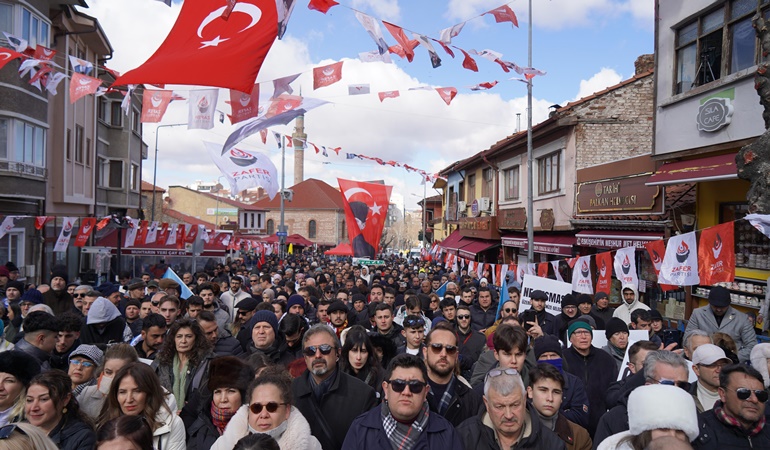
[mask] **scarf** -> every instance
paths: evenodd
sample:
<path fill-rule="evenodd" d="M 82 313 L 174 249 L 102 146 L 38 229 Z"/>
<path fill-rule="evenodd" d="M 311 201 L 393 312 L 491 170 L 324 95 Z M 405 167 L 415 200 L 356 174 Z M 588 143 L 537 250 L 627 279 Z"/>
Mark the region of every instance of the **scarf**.
<path fill-rule="evenodd" d="M 559 358 L 555 359 L 547 360 L 543 361 L 543 362 L 551 364 L 559 370 L 559 372 L 563 374 L 563 360 L 562 358 Z"/>
<path fill-rule="evenodd" d="M 312 391 L 316 400 L 320 402 L 325 393 L 327 393 L 333 384 L 337 376 L 337 370 L 333 368 L 334 372 L 328 377 L 319 384 L 315 380 L 314 376 L 311 374 L 309 374 L 309 378 Z"/>
<path fill-rule="evenodd" d="M 552 431 L 554 431 L 558 417 L 558 412 L 550 417 L 546 417 L 542 415 L 539 411 L 535 410 L 539 418 L 542 425 Z"/>
<path fill-rule="evenodd" d="M 73 397 L 77 397 L 87 386 L 91 386 L 96 384 L 96 379 L 92 378 L 92 379 L 75 387 L 72 392 Z"/>
<path fill-rule="evenodd" d="M 184 406 L 186 394 L 186 381 L 187 371 L 189 364 L 189 360 L 180 369 L 180 361 L 177 353 L 175 355 L 172 364 L 173 383 L 172 392 L 177 402 L 177 405 Z"/>
<path fill-rule="evenodd" d="M 413 421 L 411 426 L 398 421 L 391 415 L 387 401 L 382 403 L 381 410 L 381 416 L 384 429 L 393 450 L 410 450 L 414 448 L 421 435 L 425 430 L 427 425 L 430 413 L 428 404 L 425 401 L 420 411 Z"/>
<path fill-rule="evenodd" d="M 210 414 L 212 422 L 217 429 L 221 437 L 227 425 L 236 412 L 236 410 L 228 409 L 222 409 L 217 407 L 212 400 L 211 405 Z"/>
<path fill-rule="evenodd" d="M 449 382 L 448 382 L 438 403 L 436 412 L 440 415 L 444 416 L 448 408 L 453 397 L 456 379 L 453 374 Z M 428 395 L 432 397 L 435 395 L 431 388 Z"/>
<path fill-rule="evenodd" d="M 623 360 L 625 356 L 626 350 L 624 349 L 620 349 L 614 346 L 612 343 L 608 341 L 607 343 L 608 347 L 611 351 L 613 356 L 618 359 Z"/>
<path fill-rule="evenodd" d="M 715 404 L 713 410 L 717 419 L 725 425 L 737 428 L 743 431 L 743 433 L 750 437 L 756 436 L 758 434 L 762 431 L 765 424 L 765 416 L 763 415 L 755 424 L 752 428 L 748 429 L 743 428 L 738 420 L 726 412 L 720 399 Z"/>
<path fill-rule="evenodd" d="M 271 437 L 277 441 L 279 441 L 287 429 L 288 427 L 288 420 L 284 420 L 281 424 L 274 428 L 263 433 L 256 430 L 249 424 L 248 429 L 250 434 L 265 434 Z"/>

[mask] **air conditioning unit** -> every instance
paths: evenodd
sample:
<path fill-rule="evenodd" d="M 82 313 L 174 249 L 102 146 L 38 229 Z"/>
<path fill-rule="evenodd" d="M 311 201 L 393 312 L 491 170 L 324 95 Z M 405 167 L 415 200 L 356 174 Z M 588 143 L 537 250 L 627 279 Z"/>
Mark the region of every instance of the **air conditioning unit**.
<path fill-rule="evenodd" d="M 464 213 L 467 208 L 467 203 L 464 201 L 458 201 L 458 211 L 462 213 L 463 211 Z"/>
<path fill-rule="evenodd" d="M 488 197 L 480 197 L 478 200 L 478 206 L 480 211 L 488 211 L 490 208 L 490 198 Z"/>

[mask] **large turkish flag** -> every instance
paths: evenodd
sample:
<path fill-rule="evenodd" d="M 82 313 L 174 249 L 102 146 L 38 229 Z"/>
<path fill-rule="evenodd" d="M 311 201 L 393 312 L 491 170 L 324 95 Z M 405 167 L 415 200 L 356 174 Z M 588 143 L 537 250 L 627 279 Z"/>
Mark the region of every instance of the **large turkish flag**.
<path fill-rule="evenodd" d="M 382 184 L 362 182 L 350 180 L 338 179 L 344 205 L 348 233 L 354 257 L 365 257 L 374 258 L 379 249 L 379 245 L 386 219 L 392 187 Z"/>
<path fill-rule="evenodd" d="M 158 85 L 173 84 L 222 87 L 250 93 L 262 64 L 277 35 L 277 16 L 275 0 L 239 0 L 227 20 L 221 17 L 227 6 L 226 0 L 196 0 L 184 2 L 179 16 L 171 31 L 159 48 L 143 65 L 120 76 L 113 85 L 144 84 Z"/>

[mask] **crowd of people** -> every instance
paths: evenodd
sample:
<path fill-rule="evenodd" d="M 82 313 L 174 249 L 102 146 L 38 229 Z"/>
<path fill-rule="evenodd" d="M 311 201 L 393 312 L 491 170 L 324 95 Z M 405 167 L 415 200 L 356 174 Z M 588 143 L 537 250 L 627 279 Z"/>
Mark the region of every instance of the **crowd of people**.
<path fill-rule="evenodd" d="M 383 266 L 367 267 L 306 252 L 281 259 L 275 254 L 253 268 L 236 259 L 198 273 L 181 273 L 181 280 L 193 295 L 182 298 L 182 286 L 172 279 L 120 274 L 118 282 L 92 286 L 69 281 L 66 267 L 53 268 L 48 285 L 25 285 L 12 262 L 0 267 L 0 449 L 200 450 L 261 449 L 321 450 L 360 449 L 564 449 L 577 450 L 770 448 L 770 429 L 765 426 L 770 378 L 770 344 L 759 344 L 747 316 L 730 306 L 730 292 L 713 286 L 708 305 L 694 311 L 682 335 L 668 329 L 660 313 L 645 303 L 635 286 L 622 285 L 617 300 L 603 293 L 562 296 L 559 314 L 548 312 L 549 294 L 531 289 L 522 303 L 521 288 L 509 273 L 506 291 L 488 282 L 488 274 L 448 270 L 436 262 L 386 258 Z M 632 330 L 640 330 L 646 339 L 630 341 Z"/>

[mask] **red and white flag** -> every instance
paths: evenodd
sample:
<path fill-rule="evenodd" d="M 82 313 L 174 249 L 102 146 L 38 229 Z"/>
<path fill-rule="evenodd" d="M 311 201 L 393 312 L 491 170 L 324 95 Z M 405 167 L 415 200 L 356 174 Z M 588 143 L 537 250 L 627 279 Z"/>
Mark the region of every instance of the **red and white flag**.
<path fill-rule="evenodd" d="M 135 242 L 135 246 L 142 246 L 146 244 L 146 237 L 148 229 L 148 221 L 142 220 L 139 225 Z"/>
<path fill-rule="evenodd" d="M 54 247 L 54 252 L 64 252 L 67 250 L 72 233 L 74 228 L 74 224 L 77 219 L 76 217 L 64 217 L 61 230 Z"/>
<path fill-rule="evenodd" d="M 200 230 L 199 226 L 197 226 L 190 224 L 184 224 L 185 232 L 185 237 L 184 241 L 188 243 L 194 243 L 198 239 L 198 235 Z"/>
<path fill-rule="evenodd" d="M 518 27 L 518 21 L 516 16 L 512 9 L 507 5 L 503 5 L 487 12 L 481 15 L 491 14 L 494 16 L 496 23 L 511 22 L 513 27 Z"/>
<path fill-rule="evenodd" d="M 463 54 L 464 55 L 464 59 L 462 65 L 462 67 L 475 72 L 478 72 L 478 67 L 474 59 L 464 50 L 458 48 Z"/>
<path fill-rule="evenodd" d="M 451 102 L 457 94 L 457 89 L 453 87 L 441 87 L 435 89 L 442 99 L 449 106 Z"/>
<path fill-rule="evenodd" d="M 318 11 L 324 14 L 328 13 L 328 10 L 335 6 L 339 4 L 336 0 L 310 0 L 308 7 L 309 9 Z"/>
<path fill-rule="evenodd" d="M 92 233 L 96 226 L 97 218 L 92 217 L 81 219 L 81 226 L 76 237 L 75 241 L 74 246 L 78 247 L 82 247 L 86 244 L 88 239 Z"/>
<path fill-rule="evenodd" d="M 483 90 L 487 90 L 492 88 L 498 84 L 498 81 L 494 80 L 496 81 L 480 83 L 469 88 L 472 90 L 475 91 Z"/>
<path fill-rule="evenodd" d="M 158 229 L 159 221 L 154 221 L 150 223 L 148 228 L 147 233 L 145 237 L 145 244 L 151 244 L 156 242 L 158 233 Z"/>
<path fill-rule="evenodd" d="M 427 51 L 433 68 L 441 67 L 441 60 L 438 54 L 431 43 L 428 37 L 424 35 L 413 33 L 414 39 L 418 41 Z"/>
<path fill-rule="evenodd" d="M 189 95 L 188 124 L 188 129 L 211 129 L 214 125 L 214 119 L 219 90 L 217 89 L 203 89 L 190 91 Z"/>
<path fill-rule="evenodd" d="M 701 231 L 698 250 L 698 256 L 700 283 L 704 285 L 713 285 L 719 282 L 734 282 L 735 271 L 734 230 L 734 222 L 728 222 L 720 225 L 707 228 Z"/>
<path fill-rule="evenodd" d="M 622 285 L 626 285 L 630 284 L 636 286 L 639 284 L 636 267 L 635 257 L 636 247 L 627 247 L 617 250 L 615 255 L 613 264 L 616 278 L 620 281 Z"/>
<path fill-rule="evenodd" d="M 396 98 L 400 96 L 400 94 L 398 90 L 395 91 L 388 91 L 380 92 L 379 91 L 378 96 L 381 102 L 382 102 L 387 98 Z"/>
<path fill-rule="evenodd" d="M 232 125 L 259 115 L 259 84 L 254 84 L 252 91 L 249 94 L 234 90 L 230 90 L 230 98 L 229 103 L 231 107 L 232 113 L 229 117 Z"/>
<path fill-rule="evenodd" d="M 143 93 L 143 101 L 141 119 L 141 123 L 157 123 L 161 121 L 166 110 L 172 99 L 173 91 L 169 90 L 155 90 L 145 89 Z"/>
<path fill-rule="evenodd" d="M 396 40 L 400 46 L 408 62 L 412 62 L 414 57 L 414 49 L 419 43 L 417 40 L 409 40 L 406 36 L 402 28 L 398 26 L 385 21 L 382 21 L 385 27 Z"/>
<path fill-rule="evenodd" d="M 562 282 L 564 281 L 561 273 L 559 270 L 559 260 L 553 260 L 555 261 L 551 261 L 552 268 L 557 280 Z"/>
<path fill-rule="evenodd" d="M 0 239 L 1 239 L 14 228 L 17 221 L 23 218 L 23 216 L 6 216 L 3 221 L 0 225 Z"/>
<path fill-rule="evenodd" d="M 21 58 L 23 54 L 10 49 L 4 47 L 0 47 L 0 70 L 9 62 L 14 59 Z"/>
<path fill-rule="evenodd" d="M 81 98 L 87 95 L 96 93 L 98 87 L 102 84 L 102 80 L 78 73 L 73 73 L 70 82 L 70 103 L 74 103 Z"/>
<path fill-rule="evenodd" d="M 280 95 L 271 102 L 265 115 L 266 118 L 270 118 L 282 113 L 293 110 L 300 106 L 304 97 L 291 95 Z M 276 136 L 280 136 L 277 132 Z M 279 144 L 280 146 L 280 139 Z"/>
<path fill-rule="evenodd" d="M 235 5 L 229 18 L 225 20 L 221 16 L 227 8 L 225 2 L 207 0 L 184 2 L 177 20 L 167 37 L 154 54 L 141 66 L 122 75 L 115 81 L 114 85 L 143 84 L 161 85 L 172 84 L 222 87 L 249 92 L 254 83 L 266 56 L 278 34 L 278 17 L 275 0 L 239 0 Z"/>
<path fill-rule="evenodd" d="M 523 278 L 526 273 L 526 264 L 519 264 L 516 269 L 516 280 L 519 284 L 520 286 L 523 282 Z"/>
<path fill-rule="evenodd" d="M 342 193 L 349 238 L 351 243 L 354 257 L 369 257 L 374 259 L 379 249 L 380 240 L 387 216 L 387 212 L 392 186 L 387 186 L 383 184 L 360 182 L 351 180 L 337 179 Z"/>
<path fill-rule="evenodd" d="M 577 258 L 576 263 L 573 269 L 572 282 L 572 290 L 579 293 L 593 294 L 593 284 L 592 280 L 590 256 L 584 256 Z"/>
<path fill-rule="evenodd" d="M 35 219 L 35 226 L 36 230 L 42 230 L 46 223 L 55 218 L 54 216 L 37 216 Z"/>
<path fill-rule="evenodd" d="M 160 226 L 160 228 L 157 234 L 156 242 L 157 242 L 163 245 L 167 245 L 167 241 L 169 232 L 169 224 L 164 222 Z"/>
<path fill-rule="evenodd" d="M 537 268 L 537 275 L 538 277 L 547 278 L 549 269 L 549 264 L 546 262 L 541 262 L 543 263 L 538 263 Z"/>
<path fill-rule="evenodd" d="M 662 240 L 655 240 L 645 244 L 645 247 L 648 253 L 654 269 L 655 273 L 659 277 L 664 255 L 665 255 L 665 242 Z M 658 283 L 662 291 L 667 291 L 676 289 L 676 286 Z"/>
<path fill-rule="evenodd" d="M 698 267 L 698 259 L 696 237 L 695 232 L 689 232 L 669 238 L 658 278 L 659 283 L 669 284 L 679 286 L 685 286 L 696 285 L 700 283 Z"/>
<path fill-rule="evenodd" d="M 285 93 L 290 95 L 293 94 L 293 89 L 290 84 L 294 81 L 302 74 L 298 73 L 273 80 L 274 91 L 270 100 L 275 99 Z"/>
<path fill-rule="evenodd" d="M 335 63 L 324 66 L 313 68 L 313 75 L 314 79 L 313 90 L 336 83 L 342 79 L 342 72 L 343 60 Z"/>
<path fill-rule="evenodd" d="M 53 59 L 57 51 L 40 45 L 38 44 L 33 55 L 32 59 L 43 61 L 49 61 Z"/>
<path fill-rule="evenodd" d="M 605 252 L 596 254 L 596 262 L 598 270 L 598 274 L 595 292 L 603 292 L 610 296 L 612 273 L 612 259 L 611 252 Z"/>

